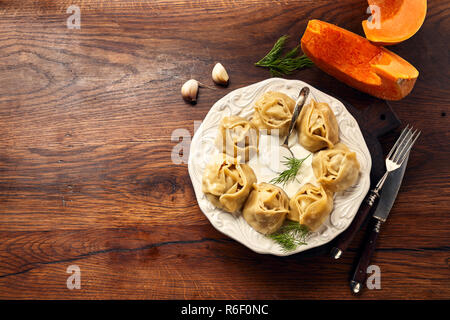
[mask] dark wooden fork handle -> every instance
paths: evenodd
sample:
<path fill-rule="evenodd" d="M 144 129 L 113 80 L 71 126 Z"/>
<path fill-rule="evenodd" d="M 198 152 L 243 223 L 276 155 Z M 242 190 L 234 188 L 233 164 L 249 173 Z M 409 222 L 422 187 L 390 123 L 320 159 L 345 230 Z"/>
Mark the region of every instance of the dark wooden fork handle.
<path fill-rule="evenodd" d="M 373 222 L 373 227 L 370 229 L 368 237 L 365 243 L 353 276 L 350 282 L 350 286 L 353 293 L 356 294 L 360 293 L 366 279 L 367 275 L 367 269 L 370 263 L 373 254 L 375 250 L 379 232 L 382 222 L 376 218 L 372 218 Z"/>
<path fill-rule="evenodd" d="M 339 237 L 337 241 L 331 251 L 331 256 L 335 259 L 339 259 L 349 246 L 357 232 L 361 229 L 361 227 L 366 220 L 372 208 L 373 208 L 379 197 L 378 192 L 371 191 L 361 205 L 354 219 L 351 224 Z"/>

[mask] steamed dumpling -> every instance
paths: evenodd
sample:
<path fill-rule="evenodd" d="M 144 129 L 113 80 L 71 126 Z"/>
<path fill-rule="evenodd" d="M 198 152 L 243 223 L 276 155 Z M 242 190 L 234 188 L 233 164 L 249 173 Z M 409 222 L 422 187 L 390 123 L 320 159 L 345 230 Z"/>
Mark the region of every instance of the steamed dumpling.
<path fill-rule="evenodd" d="M 271 184 L 265 183 L 258 184 L 254 184 L 251 192 L 243 208 L 243 217 L 249 224 L 252 227 L 259 232 L 265 234 L 270 234 L 278 230 L 283 223 L 289 211 L 289 199 L 285 192 L 280 188 Z"/>
<path fill-rule="evenodd" d="M 312 161 L 312 166 L 314 174 L 318 182 L 324 186 L 325 188 L 334 192 L 342 191 L 350 187 L 356 183 L 359 175 L 360 166 L 355 153 L 350 151 L 347 146 L 339 142 L 334 148 L 323 150 L 315 154 L 315 155 Z"/>
<path fill-rule="evenodd" d="M 311 103 L 303 107 L 297 122 L 297 130 L 299 133 L 299 141 L 302 146 L 311 152 L 315 152 L 326 147 L 331 148 L 339 141 L 339 133 L 338 124 L 335 116 L 327 103 L 319 103 L 311 99 Z"/>
<path fill-rule="evenodd" d="M 311 184 L 306 184 L 290 199 L 290 212 L 288 215 L 288 219 L 299 222 L 299 223 L 308 227 L 312 231 L 317 230 L 322 224 L 331 212 L 333 208 L 333 192 L 326 190 L 321 186 L 315 186 Z"/>
<path fill-rule="evenodd" d="M 205 169 L 202 181 L 202 189 L 208 199 L 217 207 L 231 213 L 239 211 L 245 202 L 251 190 L 252 185 L 256 183 L 257 179 L 251 167 L 246 164 L 239 163 L 237 159 L 221 154 L 211 163 Z"/>
<path fill-rule="evenodd" d="M 259 136 L 258 131 L 247 119 L 237 116 L 231 116 L 229 117 L 224 117 L 221 122 L 219 128 L 219 132 L 216 143 L 220 151 L 225 153 L 233 157 L 240 157 L 243 162 L 249 161 L 250 157 L 258 152 L 258 142 Z"/>
<path fill-rule="evenodd" d="M 295 100 L 280 92 L 266 92 L 255 104 L 255 111 L 251 121 L 254 125 L 254 126 L 260 130 L 267 130 L 267 134 L 273 134 L 272 130 L 278 130 L 278 136 L 286 136 L 288 133 L 290 123 L 295 106 Z"/>

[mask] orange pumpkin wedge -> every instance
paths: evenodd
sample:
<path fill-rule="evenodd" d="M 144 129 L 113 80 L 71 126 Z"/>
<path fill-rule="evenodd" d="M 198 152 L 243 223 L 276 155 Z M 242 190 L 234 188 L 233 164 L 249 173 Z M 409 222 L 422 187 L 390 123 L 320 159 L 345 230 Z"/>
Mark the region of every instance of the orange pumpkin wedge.
<path fill-rule="evenodd" d="M 301 41 L 301 47 L 304 53 L 321 69 L 327 73 L 350 86 L 379 98 L 390 100 L 399 100 L 410 93 L 418 76 L 418 72 L 411 64 L 392 52 L 382 47 L 375 46 L 365 38 L 332 24 L 317 20 L 310 20 Z"/>
<path fill-rule="evenodd" d="M 420 28 L 424 22 L 427 10 L 427 0 L 368 0 L 369 7 L 372 14 L 371 18 L 362 22 L 363 29 L 367 39 L 379 45 L 392 45 L 403 41 L 413 36 Z"/>

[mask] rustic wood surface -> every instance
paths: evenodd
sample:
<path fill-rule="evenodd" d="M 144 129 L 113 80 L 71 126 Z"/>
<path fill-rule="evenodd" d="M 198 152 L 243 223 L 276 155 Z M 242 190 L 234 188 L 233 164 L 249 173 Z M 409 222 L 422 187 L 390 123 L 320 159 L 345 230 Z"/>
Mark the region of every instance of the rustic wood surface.
<path fill-rule="evenodd" d="M 333 262 L 326 256 L 293 256 L 285 258 L 256 254 L 215 230 L 198 208 L 185 163 L 172 164 L 171 151 L 179 141 L 171 136 L 175 128 L 194 132 L 194 121 L 203 119 L 214 102 L 232 90 L 268 78 L 268 71 L 253 66 L 269 49 L 280 35 L 291 34 L 289 45 L 297 44 L 309 19 L 316 18 L 334 23 L 360 34 L 367 4 L 364 0 L 316 1 L 286 1 L 250 0 L 235 1 L 41 0 L 0 0 L 0 298 L 53 299 L 69 298 L 168 299 L 353 299 L 348 284 L 355 255 L 363 237 L 361 231 L 341 261 Z M 450 1 L 429 1 L 426 22 L 414 37 L 391 48 L 418 68 L 421 74 L 413 91 L 407 98 L 390 104 L 401 120 L 422 130 L 423 134 L 412 154 L 402 187 L 388 221 L 382 229 L 373 261 L 381 268 L 381 290 L 365 290 L 360 299 L 450 299 L 450 229 L 449 68 Z M 316 68 L 296 72 L 291 78 L 301 79 L 359 106 L 371 103 L 373 99 L 334 80 Z M 227 67 L 231 80 L 229 88 L 201 89 L 197 106 L 186 105 L 179 94 L 181 83 L 192 77 L 209 84 L 211 68 L 219 60 Z M 68 290 L 66 268 L 74 263 L 81 268 L 81 290 Z M 66 9 L 73 3 L 81 8 L 81 30 L 68 29 Z M 383 149 L 388 150 L 399 130 L 382 138 Z"/>

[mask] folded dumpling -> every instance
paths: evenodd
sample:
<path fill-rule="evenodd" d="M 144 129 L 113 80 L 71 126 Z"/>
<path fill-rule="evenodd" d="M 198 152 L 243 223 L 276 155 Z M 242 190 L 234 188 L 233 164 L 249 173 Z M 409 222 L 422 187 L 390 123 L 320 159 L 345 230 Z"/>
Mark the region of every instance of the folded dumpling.
<path fill-rule="evenodd" d="M 339 143 L 331 149 L 327 149 L 316 153 L 312 161 L 312 166 L 314 174 L 318 182 L 324 186 L 325 188 L 334 192 L 345 190 L 356 183 L 359 175 L 360 166 L 355 153 L 350 151 L 346 145 Z"/>
<path fill-rule="evenodd" d="M 299 222 L 299 223 L 308 227 L 312 231 L 317 230 L 322 224 L 331 212 L 333 208 L 333 193 L 325 189 L 321 185 L 317 186 L 310 184 L 306 184 L 290 199 L 290 212 L 288 215 L 288 219 Z"/>
<path fill-rule="evenodd" d="M 284 190 L 274 185 L 267 183 L 261 183 L 259 184 L 254 184 L 251 192 L 243 208 L 243 217 L 249 224 L 252 227 L 259 232 L 265 234 L 270 234 L 278 230 L 283 223 L 289 211 L 289 199 Z"/>
<path fill-rule="evenodd" d="M 328 104 L 311 100 L 310 104 L 303 107 L 296 125 L 299 136 L 299 141 L 302 146 L 311 152 L 315 152 L 326 147 L 331 148 L 339 141 L 339 130 L 337 121 L 335 116 Z"/>
<path fill-rule="evenodd" d="M 254 125 L 257 128 L 261 131 L 266 130 L 268 134 L 272 134 L 274 130 L 278 130 L 278 136 L 286 136 L 288 133 L 290 123 L 295 106 L 295 100 L 280 92 L 274 92 L 270 91 L 265 93 L 255 104 L 255 111 L 251 121 Z"/>
<path fill-rule="evenodd" d="M 250 157 L 258 152 L 258 145 L 259 135 L 258 130 L 247 119 L 237 116 L 231 116 L 229 117 L 224 117 L 221 122 L 219 128 L 219 133 L 217 137 L 216 143 L 220 151 L 225 153 L 233 157 L 241 157 L 242 162 L 247 162 L 250 158 Z"/>
<path fill-rule="evenodd" d="M 216 206 L 228 212 L 233 213 L 239 211 L 245 202 L 251 190 L 253 184 L 256 183 L 257 179 L 251 167 L 246 164 L 240 163 L 237 159 L 221 153 L 213 162 L 206 166 L 202 180 L 202 189 L 208 199 Z"/>

